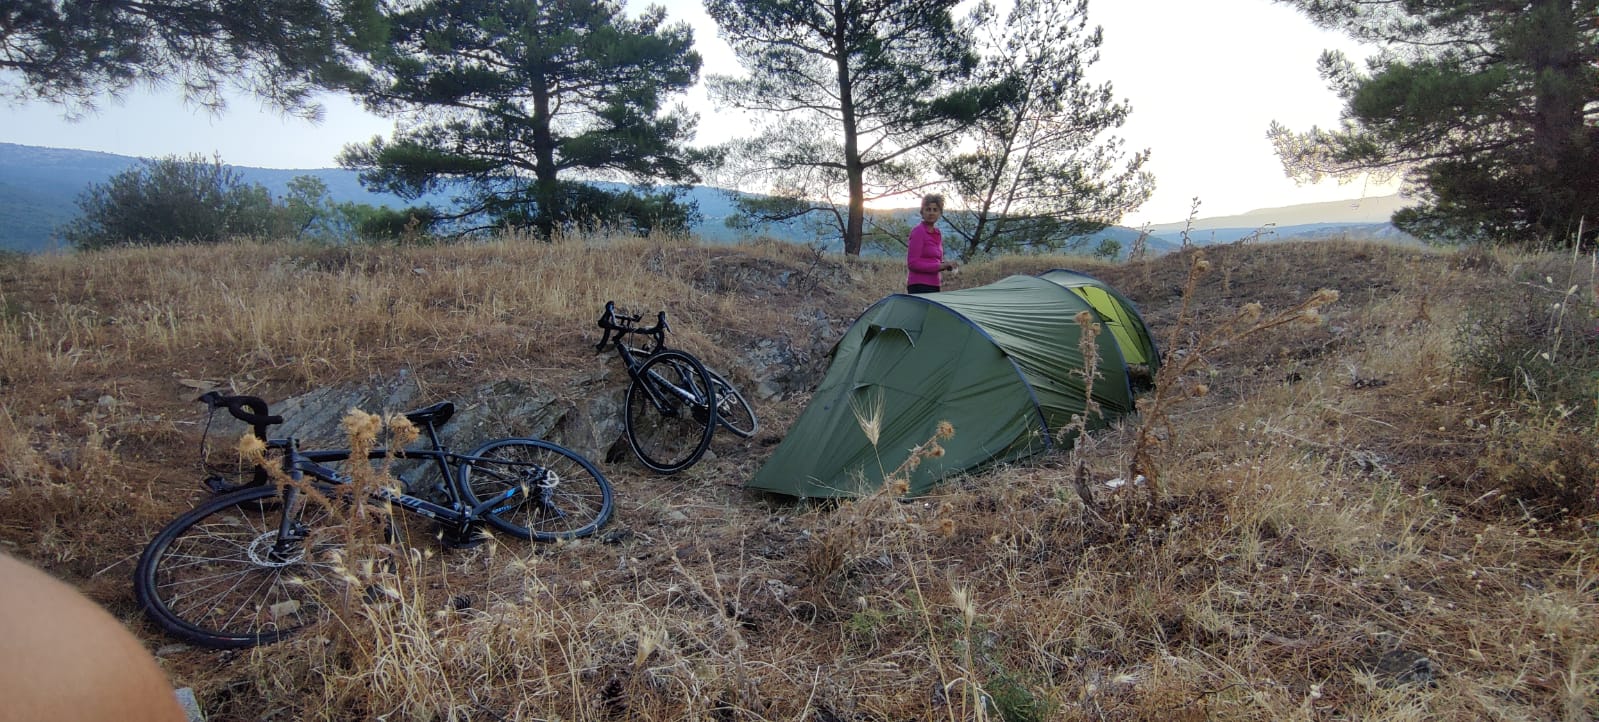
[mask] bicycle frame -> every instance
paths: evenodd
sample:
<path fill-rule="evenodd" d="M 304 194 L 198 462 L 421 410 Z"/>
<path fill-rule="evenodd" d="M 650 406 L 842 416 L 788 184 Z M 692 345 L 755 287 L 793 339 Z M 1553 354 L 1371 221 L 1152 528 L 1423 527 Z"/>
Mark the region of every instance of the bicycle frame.
<path fill-rule="evenodd" d="M 460 501 L 466 497 L 461 488 L 461 478 L 453 469 L 472 462 L 491 459 L 454 452 L 437 443 L 430 449 L 403 449 L 393 451 L 395 458 L 431 460 L 444 479 L 443 487 L 453 506 L 445 506 L 411 494 L 380 487 L 370 492 L 369 498 L 395 504 L 407 511 L 438 522 L 463 527 L 479 520 L 487 513 L 497 513 L 514 506 L 513 500 L 532 493 L 525 485 L 515 485 L 498 495 L 468 509 Z M 271 439 L 267 444 L 269 449 L 281 449 L 285 453 L 280 465 L 293 481 L 302 482 L 306 476 L 333 486 L 344 486 L 353 483 L 352 475 L 329 467 L 326 463 L 346 461 L 354 456 L 349 450 L 299 450 L 297 438 Z M 368 461 L 389 458 L 392 451 L 386 448 L 372 448 L 367 455 Z M 293 541 L 293 535 L 287 526 L 292 515 L 285 515 L 279 541 Z M 534 463 L 503 459 L 492 459 L 507 465 L 537 467 Z M 291 508 L 299 488 L 286 488 L 286 506 Z M 549 490 L 543 489 L 540 497 L 547 497 Z"/>
<path fill-rule="evenodd" d="M 690 405 L 702 404 L 706 403 L 700 395 L 675 383 L 652 370 L 648 376 L 653 383 L 640 384 L 656 409 L 664 414 L 676 415 L 677 411 L 667 405 L 665 397 L 661 394 L 661 390 L 668 390 L 681 401 Z M 616 346 L 631 379 L 641 379 L 640 367 L 653 353 L 644 354 L 643 361 L 639 357 L 642 351 L 618 342 Z"/>

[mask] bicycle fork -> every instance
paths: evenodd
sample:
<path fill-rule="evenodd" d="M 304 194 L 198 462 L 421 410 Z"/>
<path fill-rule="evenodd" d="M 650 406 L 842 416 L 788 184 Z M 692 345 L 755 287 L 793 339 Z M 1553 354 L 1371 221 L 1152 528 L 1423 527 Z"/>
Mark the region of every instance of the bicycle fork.
<path fill-rule="evenodd" d="M 273 562 L 282 563 L 293 561 L 302 543 L 307 537 L 304 525 L 297 522 L 300 511 L 297 506 L 301 494 L 297 484 L 303 480 L 303 475 L 298 470 L 291 472 L 290 477 L 296 485 L 285 485 L 283 493 L 283 506 L 276 538 L 268 554 L 268 559 Z"/>

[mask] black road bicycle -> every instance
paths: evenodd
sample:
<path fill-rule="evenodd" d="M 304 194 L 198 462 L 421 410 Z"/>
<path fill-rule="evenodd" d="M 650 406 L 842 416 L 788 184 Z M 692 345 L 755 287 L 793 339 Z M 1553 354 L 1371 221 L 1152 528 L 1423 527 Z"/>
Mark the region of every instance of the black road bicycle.
<path fill-rule="evenodd" d="M 596 348 L 599 352 L 613 347 L 623 363 L 631 380 L 626 393 L 625 433 L 631 449 L 645 466 L 664 475 L 679 472 L 702 458 L 718 426 L 747 439 L 758 431 L 758 421 L 749 401 L 722 376 L 705 368 L 701 361 L 687 352 L 665 348 L 665 337 L 669 329 L 664 311 L 659 312 L 654 327 L 637 327 L 642 315 L 618 314 L 614 302 L 608 302 L 597 325 L 605 331 Z M 648 339 L 643 347 L 628 344 L 625 338 L 630 335 Z"/>
<path fill-rule="evenodd" d="M 259 472 L 252 481 L 214 497 L 166 525 L 142 552 L 134 577 L 135 592 L 145 612 L 167 632 L 204 647 L 233 648 L 269 643 L 326 616 L 335 600 L 349 593 L 342 549 L 349 535 L 340 527 L 341 513 L 357 502 L 349 490 L 352 477 L 335 466 L 352 458 L 350 449 L 304 450 L 296 438 L 267 439 L 267 426 L 283 423 L 260 398 L 209 393 L 201 397 L 213 415 L 219 407 L 248 424 L 269 450 L 281 452 L 281 470 L 291 483 L 275 483 Z M 424 517 L 441 525 L 445 542 L 467 547 L 485 538 L 484 524 L 516 537 L 549 542 L 592 535 L 611 517 L 613 498 L 609 482 L 589 460 L 561 446 L 539 439 L 507 438 L 487 442 L 468 455 L 453 452 L 441 441 L 438 431 L 454 414 L 454 404 L 443 402 L 404 414 L 426 437 L 429 447 L 369 450 L 367 462 L 396 456 L 434 467 L 442 481 L 431 490 L 443 503 L 382 487 L 370 493 L 370 501 Z M 218 491 L 215 478 L 206 483 Z"/>

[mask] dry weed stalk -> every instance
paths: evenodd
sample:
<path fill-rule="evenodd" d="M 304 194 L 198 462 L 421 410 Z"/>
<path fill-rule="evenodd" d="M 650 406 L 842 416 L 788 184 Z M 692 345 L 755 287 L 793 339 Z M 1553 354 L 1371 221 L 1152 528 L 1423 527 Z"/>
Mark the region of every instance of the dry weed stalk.
<path fill-rule="evenodd" d="M 942 621 L 936 608 L 929 603 L 931 570 L 939 565 L 925 552 L 925 539 L 942 531 L 941 524 L 925 528 L 914 521 L 903 496 L 909 491 L 909 476 L 926 459 L 944 455 L 943 442 L 953 437 L 957 430 L 947 421 L 940 421 L 932 437 L 912 449 L 908 458 L 886 476 L 883 485 L 868 495 L 840 502 L 838 510 L 829 516 L 805 562 L 814 598 L 824 603 L 843 590 L 835 585 L 847 572 L 872 554 L 879 559 L 898 560 L 909 583 L 912 606 L 927 646 L 926 654 L 945 694 L 958 688 L 962 693 L 950 699 L 946 711 L 951 722 L 961 719 L 988 719 L 987 699 L 973 666 L 970 639 L 963 645 L 967 650 L 960 654 L 941 640 Z M 948 582 L 954 603 L 969 637 L 976 614 L 975 598 L 969 588 L 952 579 Z M 871 414 L 861 414 L 857 421 L 870 438 Z M 865 596 L 857 601 L 865 605 Z"/>
<path fill-rule="evenodd" d="M 1136 430 L 1127 473 L 1129 481 L 1145 480 L 1149 503 L 1157 502 L 1163 494 L 1155 452 L 1163 443 L 1158 434 L 1171 432 L 1170 413 L 1174 406 L 1186 400 L 1206 396 L 1210 390 L 1206 384 L 1192 378 L 1192 373 L 1210 366 L 1209 357 L 1224 347 L 1277 328 L 1297 324 L 1313 325 L 1321 323 L 1319 309 L 1337 300 L 1339 292 L 1329 289 L 1318 290 L 1296 304 L 1267 316 L 1260 303 L 1250 302 L 1210 329 L 1192 335 L 1186 344 L 1179 346 L 1179 341 L 1192 322 L 1192 305 L 1199 282 L 1212 267 L 1203 252 L 1194 251 L 1191 258 L 1177 318 L 1168 337 L 1165 357 L 1156 375 L 1154 395 L 1137 401 L 1141 421 Z"/>
<path fill-rule="evenodd" d="M 389 416 L 390 443 L 379 467 L 368 461 L 385 427 L 383 417 L 353 408 L 340 422 L 350 444 L 349 483 L 331 494 L 312 480 L 290 476 L 275 459 L 268 459 L 266 444 L 252 433 L 241 435 L 237 448 L 242 459 L 264 470 L 279 489 L 294 488 L 303 498 L 302 504 L 313 504 L 326 510 L 341 540 L 337 548 L 328 553 L 336 557 L 333 564 L 346 586 L 340 590 L 327 590 L 338 595 L 334 628 L 350 632 L 373 624 L 375 611 L 369 603 L 383 597 L 395 601 L 404 598 L 399 586 L 397 559 L 409 558 L 409 551 L 399 547 L 399 523 L 390 504 L 377 504 L 370 500 L 377 488 L 399 489 L 400 483 L 387 472 L 406 444 L 418 438 L 418 430 L 402 415 Z M 369 645 L 365 635 L 346 635 L 344 640 L 359 648 Z"/>
<path fill-rule="evenodd" d="M 1087 460 L 1091 444 L 1088 429 L 1089 420 L 1100 418 L 1101 410 L 1093 394 L 1096 381 L 1100 376 L 1097 337 L 1102 330 L 1102 325 L 1094 321 L 1095 315 L 1087 309 L 1078 313 L 1074 319 L 1080 328 L 1079 349 L 1082 359 L 1082 367 L 1077 373 L 1082 377 L 1084 408 L 1081 413 L 1073 415 L 1070 422 L 1058 433 L 1057 438 L 1060 443 L 1071 444 L 1069 460 L 1073 473 L 1073 485 L 1088 514 L 1094 514 L 1097 507 L 1090 487 Z"/>

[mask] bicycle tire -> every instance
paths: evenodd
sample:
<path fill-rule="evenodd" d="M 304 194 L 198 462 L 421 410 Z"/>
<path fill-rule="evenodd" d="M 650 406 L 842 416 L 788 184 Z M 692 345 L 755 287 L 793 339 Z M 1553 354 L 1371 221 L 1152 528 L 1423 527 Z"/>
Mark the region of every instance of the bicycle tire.
<path fill-rule="evenodd" d="M 345 585 L 332 550 L 342 547 L 344 538 L 336 524 L 328 523 L 330 510 L 307 500 L 300 503 L 296 523 L 308 535 L 287 558 L 274 558 L 270 550 L 281 520 L 282 500 L 275 486 L 248 488 L 212 498 L 166 525 L 143 551 L 134 576 L 135 593 L 146 614 L 170 634 L 201 646 L 221 649 L 247 647 L 274 642 L 327 616 L 327 602 L 338 597 Z"/>
<path fill-rule="evenodd" d="M 463 463 L 460 474 L 463 495 L 472 508 L 512 487 L 526 483 L 538 496 L 524 497 L 508 506 L 488 512 L 483 518 L 496 529 L 521 538 L 548 541 L 586 537 L 594 533 L 608 521 L 613 509 L 613 494 L 609 482 L 592 463 L 581 455 L 554 443 L 536 439 L 501 439 L 484 444 L 471 454 L 474 459 Z"/>
<path fill-rule="evenodd" d="M 699 461 L 709 446 L 716 427 L 715 408 L 710 399 L 711 379 L 703 364 L 693 356 L 680 351 L 668 350 L 652 355 L 641 365 L 626 393 L 625 435 L 634 453 L 647 468 L 662 474 L 676 473 Z M 651 383 L 662 403 L 659 407 L 644 386 Z M 677 394 L 681 391 L 691 396 L 692 400 L 685 400 Z"/>
<path fill-rule="evenodd" d="M 716 372 L 707 368 L 713 386 L 717 391 L 717 418 L 719 424 L 741 438 L 750 439 L 760 428 L 752 404 L 732 384 Z"/>

